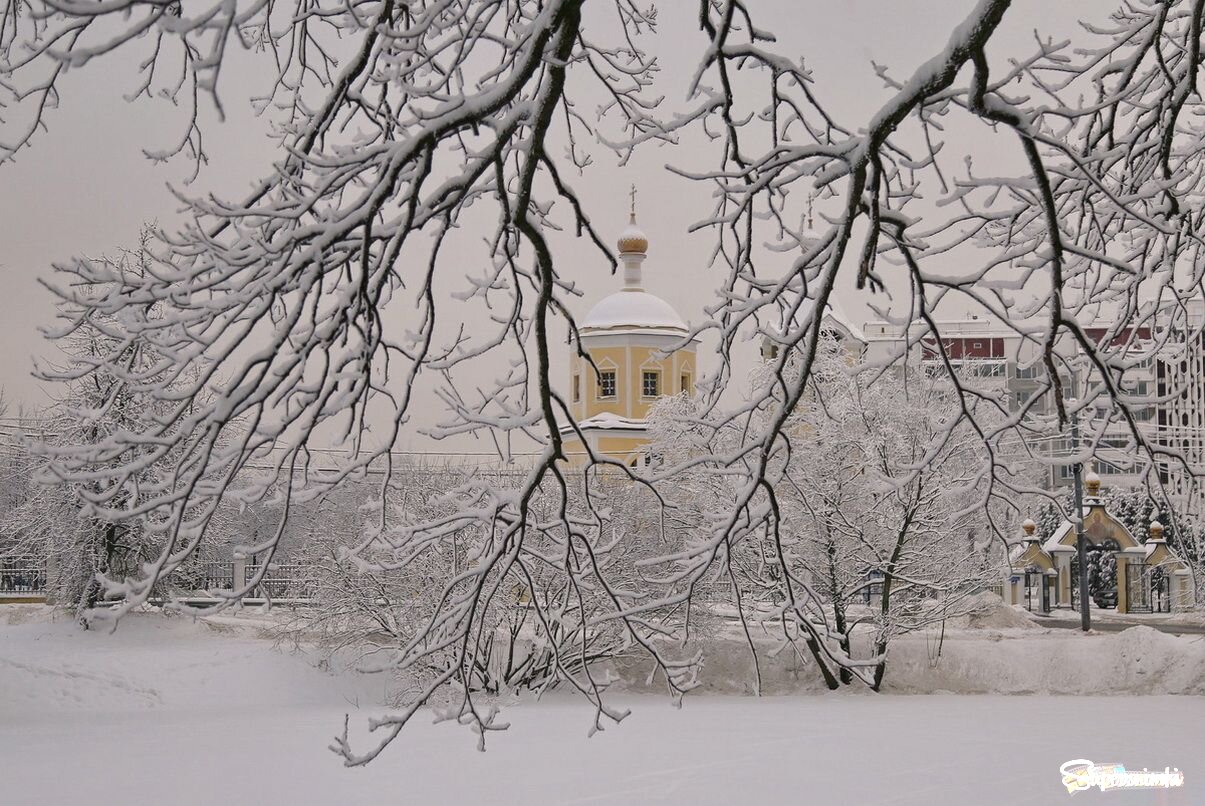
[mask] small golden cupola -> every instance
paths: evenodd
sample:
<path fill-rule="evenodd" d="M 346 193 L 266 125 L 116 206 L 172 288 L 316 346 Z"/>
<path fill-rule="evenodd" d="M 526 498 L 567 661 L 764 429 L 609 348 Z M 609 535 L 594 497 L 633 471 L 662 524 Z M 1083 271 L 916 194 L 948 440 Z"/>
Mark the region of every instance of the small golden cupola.
<path fill-rule="evenodd" d="M 644 232 L 637 226 L 636 215 L 633 202 L 633 207 L 630 212 L 629 224 L 621 233 L 617 244 L 620 255 L 636 255 L 647 256 L 648 248 L 648 239 Z"/>
<path fill-rule="evenodd" d="M 1101 477 L 1093 470 L 1087 473 L 1084 479 L 1084 485 L 1087 497 L 1091 499 L 1099 499 L 1101 488 Z"/>

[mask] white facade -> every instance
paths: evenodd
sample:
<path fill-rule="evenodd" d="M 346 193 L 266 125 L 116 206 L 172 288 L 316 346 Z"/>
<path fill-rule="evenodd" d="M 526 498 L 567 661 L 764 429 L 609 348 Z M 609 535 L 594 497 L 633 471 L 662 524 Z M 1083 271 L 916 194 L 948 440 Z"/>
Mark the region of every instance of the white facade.
<path fill-rule="evenodd" d="M 914 323 L 910 328 L 887 322 L 869 322 L 862 329 L 867 339 L 866 356 L 869 361 L 887 362 L 904 355 L 906 333 L 910 360 L 937 373 L 944 372 L 946 362 L 979 391 L 995 394 L 1013 414 L 1025 408 L 1030 415 L 1054 419 L 1057 407 L 1050 394 L 1033 399 L 1044 384 L 1046 372 L 1038 339 L 1026 338 L 1012 328 L 992 318 L 971 318 L 936 322 L 942 343 L 929 336 L 927 325 Z M 1142 483 L 1150 462 L 1136 447 L 1132 432 L 1107 396 L 1102 395 L 1080 420 L 1084 437 L 1103 426 L 1104 431 L 1096 450 L 1096 470 L 1113 487 L 1132 487 Z M 1124 389 L 1136 395 L 1154 395 L 1159 367 L 1148 332 L 1140 331 L 1137 338 L 1114 339 L 1132 365 L 1125 372 Z M 1099 390 L 1088 383 L 1090 368 L 1076 359 L 1080 349 L 1070 337 L 1061 338 L 1056 350 L 1066 374 L 1060 372 L 1065 400 L 1098 394 Z M 1133 413 L 1144 435 L 1155 439 L 1157 406 L 1140 407 Z M 1072 445 L 1070 430 L 1064 440 L 1043 440 L 1039 451 L 1050 457 L 1070 454 Z M 1064 464 L 1051 467 L 1048 482 L 1052 489 L 1072 484 L 1072 468 Z M 1090 338 L 1107 338 L 1105 325 L 1093 323 L 1083 326 Z"/>

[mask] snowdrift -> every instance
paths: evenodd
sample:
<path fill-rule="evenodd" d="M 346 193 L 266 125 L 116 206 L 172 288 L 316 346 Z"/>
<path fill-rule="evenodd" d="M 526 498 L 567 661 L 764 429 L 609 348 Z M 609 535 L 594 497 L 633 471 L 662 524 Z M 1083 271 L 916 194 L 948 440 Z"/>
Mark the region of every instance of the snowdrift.
<path fill-rule="evenodd" d="M 953 693 L 958 694 L 1166 694 L 1187 695 L 1205 694 L 1205 640 L 1162 633 L 1148 626 L 1135 626 L 1118 633 L 1085 635 L 1073 630 L 1044 628 L 1026 611 L 1004 604 L 997 595 L 984 593 L 974 613 L 949 621 L 943 634 L 939 629 L 895 639 L 890 645 L 883 692 L 901 694 Z M 762 695 L 828 691 L 811 657 L 782 640 L 780 623 L 776 629 L 762 624 L 754 639 Z M 702 651 L 705 663 L 700 678 L 704 693 L 755 694 L 757 677 L 751 651 L 741 631 L 729 628 L 723 636 L 692 641 L 682 654 Z M 640 692 L 664 690 L 664 681 L 644 658 L 616 662 L 612 668 L 627 689 Z M 855 654 L 864 658 L 868 653 L 868 635 L 855 642 Z"/>

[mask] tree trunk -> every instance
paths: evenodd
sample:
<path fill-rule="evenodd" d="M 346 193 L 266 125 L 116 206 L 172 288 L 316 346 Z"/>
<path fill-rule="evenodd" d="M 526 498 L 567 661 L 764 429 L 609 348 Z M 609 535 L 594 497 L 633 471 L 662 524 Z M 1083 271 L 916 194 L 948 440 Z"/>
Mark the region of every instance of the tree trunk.
<path fill-rule="evenodd" d="M 909 510 L 897 535 L 897 539 L 890 558 L 883 572 L 882 591 L 880 609 L 883 624 L 885 628 L 890 612 L 890 600 L 894 578 L 894 571 L 906 542 L 911 522 L 915 515 L 915 510 Z M 874 645 L 874 654 L 880 658 L 875 667 L 873 681 L 871 687 L 876 692 L 880 691 L 881 683 L 885 673 L 885 654 L 888 643 L 882 628 Z"/>
<path fill-rule="evenodd" d="M 840 683 L 829 667 L 824 655 L 820 650 L 817 640 L 810 635 L 805 642 L 812 654 L 821 672 L 827 686 L 829 690 L 835 690 L 840 687 Z"/>
<path fill-rule="evenodd" d="M 111 568 L 117 544 L 117 526 L 111 522 L 97 526 L 102 538 L 94 553 L 95 560 L 91 575 L 85 583 L 80 599 L 77 605 L 76 618 L 86 630 L 89 626 L 86 614 L 98 605 L 101 600 L 102 587 L 97 575 L 108 572 Z"/>
<path fill-rule="evenodd" d="M 839 644 L 846 657 L 851 657 L 851 640 L 847 630 L 847 623 L 843 596 L 838 583 L 836 549 L 830 534 L 826 549 L 828 563 L 830 594 L 834 610 L 834 624 L 841 637 Z M 853 682 L 853 676 L 849 669 L 842 665 L 839 669 L 840 683 L 847 686 Z"/>

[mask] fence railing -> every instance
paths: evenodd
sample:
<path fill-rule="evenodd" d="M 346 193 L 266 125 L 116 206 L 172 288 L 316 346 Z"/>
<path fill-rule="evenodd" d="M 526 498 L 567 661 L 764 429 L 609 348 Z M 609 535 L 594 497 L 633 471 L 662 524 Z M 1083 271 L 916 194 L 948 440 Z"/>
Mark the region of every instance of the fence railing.
<path fill-rule="evenodd" d="M 219 590 L 234 590 L 234 562 L 209 561 L 201 564 L 201 589 L 206 591 Z"/>
<path fill-rule="evenodd" d="M 197 593 L 240 590 L 250 583 L 262 572 L 263 576 L 247 595 L 247 598 L 306 600 L 314 596 L 316 588 L 312 568 L 299 563 L 270 563 L 265 570 L 264 564 L 242 559 L 237 559 L 228 562 L 212 561 L 201 564 L 196 584 Z"/>
<path fill-rule="evenodd" d="M 278 564 L 274 563 L 269 565 L 263 577 L 251 595 L 273 599 L 311 599 L 315 592 L 315 585 L 312 576 L 313 569 L 300 564 Z M 263 565 L 247 564 L 245 571 L 244 581 L 249 582 L 263 570 Z"/>
<path fill-rule="evenodd" d="M 41 594 L 46 588 L 46 565 L 36 558 L 20 557 L 14 558 L 0 559 L 0 594 Z"/>

